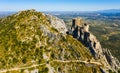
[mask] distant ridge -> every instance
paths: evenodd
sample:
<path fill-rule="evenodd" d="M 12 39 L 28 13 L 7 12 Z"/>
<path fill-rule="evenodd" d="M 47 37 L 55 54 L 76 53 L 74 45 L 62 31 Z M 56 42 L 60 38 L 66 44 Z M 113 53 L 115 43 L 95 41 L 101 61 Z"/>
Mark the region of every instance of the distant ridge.
<path fill-rule="evenodd" d="M 120 9 L 107 9 L 105 10 L 100 10 L 94 12 L 106 13 L 120 13 Z"/>

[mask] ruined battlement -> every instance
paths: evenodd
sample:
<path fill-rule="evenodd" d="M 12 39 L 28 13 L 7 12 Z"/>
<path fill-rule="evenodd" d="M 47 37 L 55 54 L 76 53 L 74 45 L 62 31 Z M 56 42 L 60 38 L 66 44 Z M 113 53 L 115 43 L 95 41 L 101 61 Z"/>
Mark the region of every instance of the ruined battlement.
<path fill-rule="evenodd" d="M 75 28 L 82 25 L 83 23 L 82 18 L 76 18 L 72 19 L 72 25 L 71 29 L 73 32 L 74 28 Z"/>
<path fill-rule="evenodd" d="M 75 18 L 72 20 L 73 24 L 79 26 L 83 23 L 82 18 L 78 17 L 80 18 Z"/>

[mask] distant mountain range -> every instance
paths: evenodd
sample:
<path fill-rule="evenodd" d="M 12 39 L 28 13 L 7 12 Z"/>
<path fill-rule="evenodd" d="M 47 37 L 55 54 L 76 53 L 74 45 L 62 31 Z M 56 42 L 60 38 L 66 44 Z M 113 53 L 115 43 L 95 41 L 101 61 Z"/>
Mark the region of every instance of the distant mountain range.
<path fill-rule="evenodd" d="M 94 12 L 106 13 L 120 13 L 120 9 L 109 9 L 107 10 L 100 10 Z"/>
<path fill-rule="evenodd" d="M 2 17 L 10 15 L 15 13 L 17 12 L 12 11 L 14 12 L 8 11 L 0 11 L 0 17 Z"/>
<path fill-rule="evenodd" d="M 73 13 L 71 14 L 75 13 L 73 14 L 78 13 L 120 13 L 120 9 L 104 9 L 106 10 L 102 10 L 92 11 L 43 11 L 44 13 L 56 15 L 63 14 L 70 14 Z M 0 17 L 1 17 L 13 14 L 17 12 L 18 11 L 12 11 L 14 12 L 9 11 L 11 12 L 7 11 L 0 11 Z"/>

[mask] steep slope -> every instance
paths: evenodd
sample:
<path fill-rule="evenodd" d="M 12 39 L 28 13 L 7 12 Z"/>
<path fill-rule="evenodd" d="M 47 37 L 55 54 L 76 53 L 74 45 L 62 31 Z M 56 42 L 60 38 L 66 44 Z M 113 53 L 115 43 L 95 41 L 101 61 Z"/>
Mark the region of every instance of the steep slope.
<path fill-rule="evenodd" d="M 103 65 L 95 60 L 90 53 L 90 51 L 83 45 L 78 41 L 71 36 L 65 34 L 67 30 L 65 26 L 65 23 L 60 19 L 56 17 L 49 15 L 45 15 L 44 13 L 38 12 L 34 10 L 25 10 L 27 11 L 22 11 L 7 17 L 3 18 L 0 19 L 0 73 L 26 73 L 30 72 L 33 73 L 37 72 L 44 73 L 64 73 L 62 72 L 69 73 L 85 73 L 83 72 L 90 73 L 94 73 L 92 72 L 98 73 L 96 72 L 100 73 L 104 67 Z"/>

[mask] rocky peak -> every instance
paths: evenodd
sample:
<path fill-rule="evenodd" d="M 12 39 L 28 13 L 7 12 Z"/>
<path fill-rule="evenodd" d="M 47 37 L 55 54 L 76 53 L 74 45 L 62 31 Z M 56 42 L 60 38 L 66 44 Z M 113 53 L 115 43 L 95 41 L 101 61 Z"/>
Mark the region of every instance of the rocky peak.
<path fill-rule="evenodd" d="M 35 22 L 35 23 L 43 26 L 46 25 L 50 27 L 51 29 L 52 27 L 54 32 L 54 30 L 60 32 L 58 33 L 66 34 L 67 29 L 65 24 L 63 20 L 62 20 L 57 17 L 47 14 L 40 12 L 35 11 L 37 10 L 31 9 L 30 10 L 20 11 L 17 13 L 9 16 L 4 19 L 1 20 L 6 21 L 6 18 L 8 20 L 9 19 L 11 21 L 15 22 L 19 21 L 21 26 L 21 24 L 27 25 L 25 24 L 31 24 L 36 25 L 31 22 Z"/>

